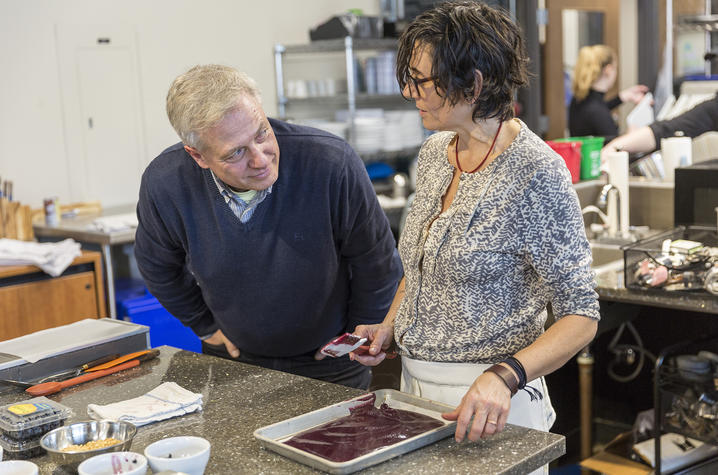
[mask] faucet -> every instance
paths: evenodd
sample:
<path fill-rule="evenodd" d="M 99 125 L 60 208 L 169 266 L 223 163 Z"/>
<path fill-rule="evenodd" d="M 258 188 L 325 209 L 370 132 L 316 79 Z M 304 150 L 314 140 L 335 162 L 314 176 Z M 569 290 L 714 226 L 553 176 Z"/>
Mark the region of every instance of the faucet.
<path fill-rule="evenodd" d="M 606 214 L 608 217 L 608 235 L 611 237 L 615 237 L 620 234 L 621 224 L 621 198 L 619 189 L 611 183 L 607 183 L 601 190 L 597 203 L 597 207 L 606 209 Z M 615 198 L 611 199 L 611 195 L 615 195 Z"/>

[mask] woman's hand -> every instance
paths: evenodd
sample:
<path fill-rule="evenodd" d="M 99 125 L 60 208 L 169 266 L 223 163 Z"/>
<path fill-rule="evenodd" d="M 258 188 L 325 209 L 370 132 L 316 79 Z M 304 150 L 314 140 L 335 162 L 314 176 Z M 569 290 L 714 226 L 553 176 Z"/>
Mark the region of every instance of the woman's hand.
<path fill-rule="evenodd" d="M 371 343 L 368 353 L 360 355 L 353 352 L 349 353 L 349 356 L 352 361 L 357 361 L 366 366 L 375 366 L 382 362 L 386 357 L 386 350 L 393 344 L 393 333 L 394 331 L 393 324 L 385 323 L 370 325 L 358 325 L 352 334 L 362 337 L 366 337 Z"/>
<path fill-rule="evenodd" d="M 455 434 L 455 440 L 460 443 L 464 438 L 468 430 L 468 440 L 475 441 L 500 432 L 504 429 L 509 413 L 511 397 L 511 392 L 504 382 L 495 373 L 487 372 L 478 377 L 463 397 L 461 402 L 455 410 L 449 413 L 441 414 L 444 419 L 458 422 Z M 473 415 L 473 424 L 469 426 Z"/>
<path fill-rule="evenodd" d="M 642 85 L 635 85 L 619 92 L 619 98 L 624 102 L 632 102 L 636 104 L 640 102 L 649 90 L 648 86 Z"/>

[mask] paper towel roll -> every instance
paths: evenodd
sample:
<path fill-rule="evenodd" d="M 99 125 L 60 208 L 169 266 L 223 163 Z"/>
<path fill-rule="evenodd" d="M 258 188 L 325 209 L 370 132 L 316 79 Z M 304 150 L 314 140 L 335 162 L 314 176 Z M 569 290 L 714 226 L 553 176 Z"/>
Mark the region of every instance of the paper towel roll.
<path fill-rule="evenodd" d="M 672 138 L 661 139 L 661 152 L 663 160 L 664 170 L 664 181 L 674 181 L 674 171 L 676 167 L 686 166 L 692 164 L 692 139 L 689 137 L 670 137 Z"/>
<path fill-rule="evenodd" d="M 605 165 L 605 169 L 608 175 L 608 182 L 619 189 L 620 203 L 620 208 L 619 212 L 620 220 L 620 233 L 624 236 L 628 236 L 628 232 L 630 219 L 629 214 L 629 181 L 628 152 L 623 151 L 617 152 L 604 152 Z M 611 208 L 609 205 L 609 218 L 611 218 Z"/>

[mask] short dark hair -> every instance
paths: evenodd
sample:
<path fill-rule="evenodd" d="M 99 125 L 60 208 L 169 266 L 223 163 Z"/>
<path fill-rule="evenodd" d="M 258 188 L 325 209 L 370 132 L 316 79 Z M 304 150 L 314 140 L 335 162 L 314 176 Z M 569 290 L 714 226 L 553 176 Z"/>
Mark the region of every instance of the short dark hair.
<path fill-rule="evenodd" d="M 472 116 L 474 120 L 493 118 L 508 120 L 514 116 L 513 97 L 516 90 L 528 84 L 527 64 L 528 60 L 520 29 L 505 11 L 490 7 L 482 3 L 469 1 L 454 2 L 450 0 L 418 15 L 408 26 L 399 39 L 396 73 L 402 91 L 410 80 L 410 63 L 416 45 L 429 46 L 433 52 L 431 76 L 437 93 L 442 93 L 452 106 L 460 101 L 474 98 L 475 70 L 479 70 L 483 77 L 482 87 L 474 107 Z"/>

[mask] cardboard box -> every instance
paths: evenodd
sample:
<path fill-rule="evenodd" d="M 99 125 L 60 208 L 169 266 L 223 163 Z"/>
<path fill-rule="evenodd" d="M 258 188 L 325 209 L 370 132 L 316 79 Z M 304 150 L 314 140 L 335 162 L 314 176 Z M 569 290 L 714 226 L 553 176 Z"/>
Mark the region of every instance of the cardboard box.
<path fill-rule="evenodd" d="M 632 451 L 633 439 L 632 431 L 621 433 L 606 445 L 604 449 L 596 454 L 580 462 L 580 466 L 608 475 L 647 475 L 652 473 L 652 468 L 645 464 L 634 461 L 629 458 Z"/>

